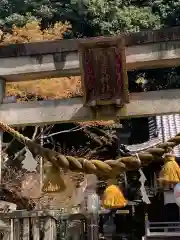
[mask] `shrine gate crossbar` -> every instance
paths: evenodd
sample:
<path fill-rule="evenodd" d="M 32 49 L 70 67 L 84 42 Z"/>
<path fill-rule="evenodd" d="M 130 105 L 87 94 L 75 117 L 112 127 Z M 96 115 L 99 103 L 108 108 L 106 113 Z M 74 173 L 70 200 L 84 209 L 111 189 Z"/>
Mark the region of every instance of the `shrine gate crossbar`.
<path fill-rule="evenodd" d="M 0 120 L 12 126 L 20 125 L 53 124 L 61 122 L 87 121 L 92 120 L 106 120 L 115 118 L 115 113 L 113 109 L 109 107 L 103 107 L 96 118 L 91 113 L 90 109 L 83 106 L 82 98 L 73 98 L 61 100 L 55 100 L 20 103 L 3 103 L 6 82 L 20 81 L 25 80 L 32 80 L 61 76 L 65 76 L 80 75 L 78 48 L 79 39 L 71 40 L 59 40 L 47 42 L 41 42 L 10 45 L 4 46 L 0 46 L 0 85 L 1 93 Z M 157 68 L 178 66 L 180 63 L 180 26 L 173 28 L 128 34 L 124 36 L 126 48 L 126 58 L 127 70 Z M 130 103 L 123 108 L 120 114 L 120 118 L 148 116 L 155 115 L 162 115 L 180 112 L 180 90 L 167 90 L 152 92 L 134 93 L 130 94 Z"/>

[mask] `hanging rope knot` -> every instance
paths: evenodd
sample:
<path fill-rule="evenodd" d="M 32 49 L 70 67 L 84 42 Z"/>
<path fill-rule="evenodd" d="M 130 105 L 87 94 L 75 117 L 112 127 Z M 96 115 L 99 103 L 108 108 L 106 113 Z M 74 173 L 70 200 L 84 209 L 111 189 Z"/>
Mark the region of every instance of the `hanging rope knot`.
<path fill-rule="evenodd" d="M 163 156 L 164 160 L 164 164 L 159 174 L 159 179 L 160 183 L 164 185 L 168 184 L 175 184 L 180 182 L 180 168 L 177 162 L 176 161 L 176 157 L 172 149 L 171 148 L 171 152 L 167 153 L 166 152 Z"/>
<path fill-rule="evenodd" d="M 167 162 L 175 161 L 175 156 L 171 154 L 165 154 L 164 156 L 164 160 L 165 164 Z"/>
<path fill-rule="evenodd" d="M 103 202 L 103 207 L 109 209 L 117 208 L 121 208 L 125 207 L 128 203 L 128 202 L 125 198 L 122 191 L 121 190 L 117 185 L 111 184 L 106 188 L 104 192 L 103 199 L 102 204 Z"/>
<path fill-rule="evenodd" d="M 161 157 L 164 158 L 164 162 L 167 163 L 165 162 L 176 161 L 176 157 L 173 149 L 174 148 L 168 147 L 166 153 L 163 153 L 165 154 Z"/>

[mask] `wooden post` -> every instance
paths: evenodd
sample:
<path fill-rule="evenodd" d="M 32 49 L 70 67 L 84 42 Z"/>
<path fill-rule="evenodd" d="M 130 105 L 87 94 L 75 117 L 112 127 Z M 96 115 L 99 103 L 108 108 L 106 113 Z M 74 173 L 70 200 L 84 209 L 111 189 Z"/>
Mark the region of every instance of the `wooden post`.
<path fill-rule="evenodd" d="M 21 230 L 20 225 L 20 221 L 17 217 L 17 219 L 13 219 L 13 240 L 19 240 L 20 238 L 20 232 Z"/>
<path fill-rule="evenodd" d="M 23 237 L 22 235 L 23 240 L 29 240 L 30 238 L 30 223 L 29 218 L 24 218 L 23 221 Z"/>
<path fill-rule="evenodd" d="M 145 235 L 146 237 L 150 235 L 149 222 L 148 218 L 148 214 L 146 212 L 145 217 Z"/>
<path fill-rule="evenodd" d="M 56 225 L 56 221 L 55 219 L 51 217 L 47 217 L 47 218 L 44 228 L 44 240 L 56 240 L 57 236 Z"/>
<path fill-rule="evenodd" d="M 10 225 L 11 227 L 10 220 L 9 219 L 3 220 L 5 219 L 1 220 L 1 224 L 4 225 L 4 224 L 8 227 L 6 228 L 5 226 L 4 230 L 2 227 L 0 232 L 1 233 L 1 237 L 3 237 L 0 239 L 5 240 L 10 240 Z"/>
<path fill-rule="evenodd" d="M 4 96 L 5 98 L 5 91 L 6 83 L 4 79 L 0 78 L 0 104 L 4 103 L 3 102 Z M 0 185 L 2 181 L 2 149 L 3 137 L 3 133 L 4 132 L 0 131 Z"/>
<path fill-rule="evenodd" d="M 40 159 L 40 163 L 39 161 L 40 167 L 40 191 L 42 197 L 42 193 L 43 181 L 43 158 L 41 155 Z M 40 143 L 43 148 L 44 141 L 43 136 L 44 138 L 43 133 L 43 128 L 41 128 L 40 132 L 41 130 Z"/>
<path fill-rule="evenodd" d="M 13 220 L 11 219 L 6 219 L 5 223 L 10 227 L 4 231 L 3 232 L 3 236 L 2 240 L 13 240 Z"/>
<path fill-rule="evenodd" d="M 10 240 L 14 240 L 14 219 L 10 219 Z"/>
<path fill-rule="evenodd" d="M 33 240 L 39 240 L 40 238 L 40 224 L 38 216 L 37 218 L 32 219 L 32 228 L 33 236 Z"/>
<path fill-rule="evenodd" d="M 88 214 L 87 221 L 87 240 L 98 240 L 99 238 L 99 217 L 98 213 L 90 213 L 92 214 Z"/>

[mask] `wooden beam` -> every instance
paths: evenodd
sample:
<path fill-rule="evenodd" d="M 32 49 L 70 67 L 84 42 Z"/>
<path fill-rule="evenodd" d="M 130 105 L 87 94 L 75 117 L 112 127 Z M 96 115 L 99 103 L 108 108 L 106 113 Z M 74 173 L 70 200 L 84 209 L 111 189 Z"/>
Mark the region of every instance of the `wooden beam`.
<path fill-rule="evenodd" d="M 78 50 L 79 41 L 86 41 L 83 39 L 75 39 L 71 40 L 62 40 L 28 43 L 3 46 L 0 46 L 0 77 L 4 77 L 8 81 L 18 81 L 61 76 L 65 76 L 80 75 Z M 152 31 L 150 30 L 137 33 L 126 34 L 125 36 L 127 69 L 129 71 L 137 69 L 144 69 L 179 66 L 180 62 L 180 27 Z"/>
<path fill-rule="evenodd" d="M 60 100 L 40 101 L 34 102 L 14 103 L 4 104 L 0 105 L 0 120 L 12 126 L 22 125 L 34 125 L 53 124 L 61 122 L 89 121 L 100 120 L 104 120 L 115 119 L 115 112 L 113 108 L 109 107 L 103 107 L 99 113 L 98 119 L 93 118 L 90 109 L 83 107 L 82 98 L 69 98 L 71 99 Z M 138 93 L 134 93 L 130 95 L 130 102 L 121 112 L 120 118 L 130 118 L 156 115 L 160 115 L 176 113 L 180 113 L 180 89 L 176 90 L 169 90 L 146 92 Z"/>
<path fill-rule="evenodd" d="M 6 81 L 22 81 L 43 78 L 47 78 L 61 76 L 61 77 L 66 76 L 80 75 L 79 60 L 78 51 L 68 52 L 64 52 L 45 55 L 27 56 L 14 57 L 6 58 L 0 58 L 0 77 L 6 78 Z M 157 68 L 172 67 L 176 66 L 180 64 L 180 41 L 175 41 L 173 42 L 169 42 L 148 44 L 138 45 L 127 47 L 126 52 L 126 58 L 128 72 L 137 69 L 146 69 Z"/>
<path fill-rule="evenodd" d="M 80 41 L 86 41 L 87 39 L 71 39 L 69 40 L 62 40 L 46 41 L 26 43 L 19 44 L 15 44 L 1 45 L 0 48 L 0 58 L 5 58 L 25 56 L 30 56 L 45 55 L 57 53 L 68 52 L 77 52 L 79 47 L 78 46 Z M 133 33 L 124 34 L 125 41 L 125 45 L 128 47 L 131 46 L 156 43 L 174 41 L 180 41 L 180 27 L 173 27 L 169 28 L 166 28 L 158 30 L 150 30 Z M 117 37 L 112 37 L 118 39 L 118 35 Z M 88 39 L 92 39 L 93 38 L 88 38 Z"/>

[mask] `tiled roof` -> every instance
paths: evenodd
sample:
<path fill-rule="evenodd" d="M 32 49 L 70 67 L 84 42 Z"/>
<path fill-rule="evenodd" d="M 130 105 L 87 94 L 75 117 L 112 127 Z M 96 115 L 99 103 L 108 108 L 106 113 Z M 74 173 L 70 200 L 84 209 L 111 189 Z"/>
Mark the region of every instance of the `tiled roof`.
<path fill-rule="evenodd" d="M 162 141 L 165 141 L 172 137 L 173 137 L 178 133 L 180 133 L 180 114 L 171 114 L 173 115 L 169 115 L 157 116 L 156 119 L 157 124 L 157 128 L 159 131 L 159 136 Z M 174 150 L 177 157 L 180 157 L 180 146 L 177 146 Z"/>

